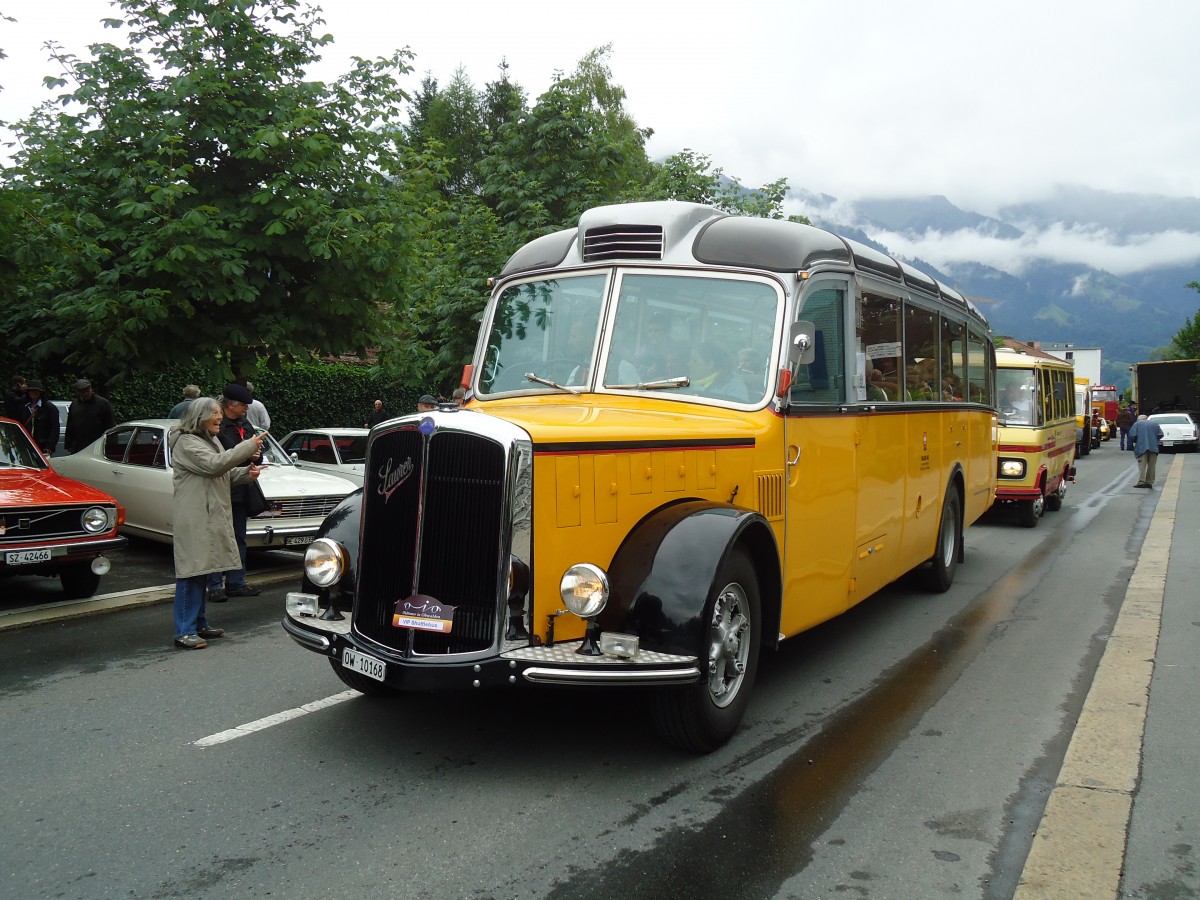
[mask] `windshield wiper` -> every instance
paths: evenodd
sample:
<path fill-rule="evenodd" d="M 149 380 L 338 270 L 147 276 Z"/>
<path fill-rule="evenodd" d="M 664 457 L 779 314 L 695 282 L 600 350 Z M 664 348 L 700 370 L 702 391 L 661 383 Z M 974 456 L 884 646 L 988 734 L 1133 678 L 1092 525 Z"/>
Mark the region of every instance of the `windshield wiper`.
<path fill-rule="evenodd" d="M 575 389 L 542 377 L 532 372 L 527 372 L 524 377 L 530 381 L 549 386 L 564 392 L 579 395 L 581 392 Z"/>
<path fill-rule="evenodd" d="M 690 380 L 686 375 L 671 378 L 633 384 L 606 384 L 605 387 L 610 389 L 645 390 L 674 389 L 690 386 Z"/>

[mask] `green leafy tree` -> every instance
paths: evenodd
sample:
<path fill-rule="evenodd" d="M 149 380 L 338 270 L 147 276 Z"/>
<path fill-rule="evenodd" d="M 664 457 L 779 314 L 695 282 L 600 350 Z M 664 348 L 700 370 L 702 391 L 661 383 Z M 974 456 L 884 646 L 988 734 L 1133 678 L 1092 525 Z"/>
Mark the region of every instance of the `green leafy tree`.
<path fill-rule="evenodd" d="M 732 214 L 777 219 L 785 218 L 782 206 L 788 186 L 786 179 L 780 179 L 756 190 L 743 187 L 737 181 L 726 176 L 722 168 L 713 168 L 710 157 L 686 148 L 657 166 L 653 175 L 645 185 L 630 191 L 631 199 L 648 200 L 672 199 L 708 205 Z M 788 216 L 789 220 L 810 223 L 806 216 Z"/>
<path fill-rule="evenodd" d="M 19 197 L 23 217 L 11 238 L 11 252 L 21 274 L 16 311 L 0 309 L 0 324 L 38 358 L 74 366 L 75 371 L 116 375 L 157 368 L 181 356 L 204 359 L 215 380 L 252 373 L 259 357 L 275 362 L 389 344 L 385 318 L 390 302 L 401 295 L 413 222 L 438 203 L 437 179 L 393 139 L 406 96 L 396 79 L 410 70 L 408 50 L 374 61 L 355 59 L 350 71 L 330 84 L 305 80 L 304 73 L 331 37 L 316 30 L 323 22 L 298 0 L 117 0 L 124 19 L 106 20 L 108 27 L 128 29 L 128 47 L 96 43 L 90 61 L 61 56 L 65 77 L 46 81 L 64 92 L 17 126 L 21 146 L 2 186 Z"/>
<path fill-rule="evenodd" d="M 1195 316 L 1187 318 L 1183 327 L 1173 338 L 1167 354 L 1168 359 L 1195 359 L 1200 358 L 1200 311 Z M 1187 287 L 1200 292 L 1200 281 L 1195 281 L 1188 283 Z"/>
<path fill-rule="evenodd" d="M 586 208 L 619 200 L 631 184 L 642 184 L 652 170 L 643 145 L 650 132 L 640 129 L 624 108 L 625 90 L 613 83 L 606 61 L 610 47 L 597 48 L 581 60 L 572 76 L 557 75 L 550 87 L 523 115 L 500 125 L 491 151 L 481 164 L 484 199 L 511 232 L 513 246 L 572 221 Z"/>

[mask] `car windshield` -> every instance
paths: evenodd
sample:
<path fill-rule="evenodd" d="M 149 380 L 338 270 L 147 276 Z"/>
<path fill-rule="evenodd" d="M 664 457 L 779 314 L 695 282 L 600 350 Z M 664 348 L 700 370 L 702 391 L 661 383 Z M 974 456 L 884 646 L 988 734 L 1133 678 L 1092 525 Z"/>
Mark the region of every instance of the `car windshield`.
<path fill-rule="evenodd" d="M 25 432 L 16 423 L 0 422 L 0 468 L 28 468 L 41 469 L 47 466 Z"/>
<path fill-rule="evenodd" d="M 613 277 L 596 273 L 510 285 L 497 298 L 479 377 L 479 394 L 554 390 L 575 394 L 601 387 L 614 391 L 649 391 L 743 403 L 761 403 L 767 392 L 781 296 L 772 284 L 750 278 L 628 272 L 616 272 Z M 616 299 L 606 315 L 605 298 L 612 290 Z"/>
<path fill-rule="evenodd" d="M 272 434 L 266 434 L 263 443 L 263 447 L 264 455 L 263 462 L 270 465 L 289 466 L 294 466 L 294 462 L 288 453 L 287 454 Z"/>

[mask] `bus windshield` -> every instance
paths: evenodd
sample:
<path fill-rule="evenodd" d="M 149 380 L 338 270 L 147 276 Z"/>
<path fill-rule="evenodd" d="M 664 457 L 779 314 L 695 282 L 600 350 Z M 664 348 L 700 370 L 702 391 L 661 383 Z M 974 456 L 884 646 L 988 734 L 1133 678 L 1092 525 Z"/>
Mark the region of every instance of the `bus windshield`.
<path fill-rule="evenodd" d="M 1034 412 L 1037 408 L 1036 399 L 1036 378 L 1033 369 L 1002 368 L 997 370 L 996 376 L 1000 413 L 1007 418 L 1007 424 L 1037 424 L 1034 420 Z"/>
<path fill-rule="evenodd" d="M 614 277 L 615 300 L 610 315 L 604 315 L 604 298 L 609 290 L 609 275 L 596 274 L 521 283 L 506 288 L 498 298 L 487 342 L 487 354 L 479 382 L 481 395 L 520 390 L 580 392 L 590 390 L 670 392 L 685 397 L 758 405 L 766 396 L 782 300 L 780 292 L 768 282 L 749 278 L 619 272 Z"/>

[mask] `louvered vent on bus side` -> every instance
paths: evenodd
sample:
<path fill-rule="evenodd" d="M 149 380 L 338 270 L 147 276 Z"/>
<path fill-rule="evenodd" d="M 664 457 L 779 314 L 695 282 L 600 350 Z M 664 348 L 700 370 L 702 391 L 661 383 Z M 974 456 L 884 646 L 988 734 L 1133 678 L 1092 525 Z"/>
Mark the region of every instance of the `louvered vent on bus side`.
<path fill-rule="evenodd" d="M 619 258 L 632 258 L 648 260 L 662 260 L 664 241 L 662 226 L 638 225 L 615 225 L 590 229 L 584 235 L 583 257 L 585 262 Z"/>
<path fill-rule="evenodd" d="M 756 472 L 759 512 L 769 520 L 778 520 L 784 517 L 784 476 L 782 472 Z"/>

